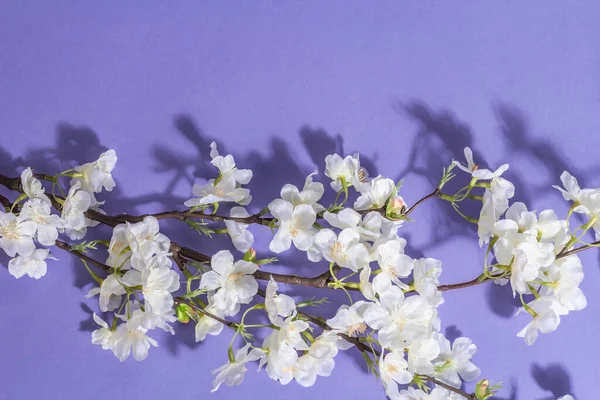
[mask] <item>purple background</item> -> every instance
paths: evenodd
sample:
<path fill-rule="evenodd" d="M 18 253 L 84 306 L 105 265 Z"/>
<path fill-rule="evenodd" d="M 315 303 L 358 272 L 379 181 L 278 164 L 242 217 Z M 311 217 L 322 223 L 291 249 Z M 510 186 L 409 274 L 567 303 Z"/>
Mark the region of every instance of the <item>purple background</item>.
<path fill-rule="evenodd" d="M 103 149 L 114 148 L 120 158 L 114 173 L 118 187 L 108 198 L 107 210 L 139 212 L 176 207 L 189 197 L 193 176 L 207 176 L 208 143 L 214 139 L 237 157 L 239 166 L 254 168 L 254 205 L 262 208 L 286 181 L 301 185 L 304 175 L 316 168 L 328 152 L 360 152 L 371 173 L 406 178 L 402 193 L 409 204 L 430 191 L 444 166 L 468 144 L 493 167 L 510 162 L 510 177 L 518 188 L 516 198 L 539 210 L 551 206 L 564 216 L 568 206 L 551 186 L 566 167 L 588 185 L 597 185 L 600 114 L 600 6 L 598 2 L 463 2 L 378 3 L 370 7 L 356 2 L 219 2 L 191 5 L 186 2 L 86 5 L 82 2 L 0 2 L 0 171 L 13 175 L 28 165 L 52 172 L 94 159 Z M 0 399 L 22 400 L 46 398 L 82 399 L 235 397 L 284 399 L 379 398 L 384 395 L 379 383 L 366 373 L 354 349 L 338 356 L 332 378 L 319 378 L 312 389 L 293 384 L 283 387 L 251 367 L 242 386 L 222 389 L 210 396 L 211 370 L 225 362 L 230 331 L 196 346 L 192 327 L 185 327 L 173 338 L 159 336 L 160 348 L 152 349 L 147 361 L 120 363 L 111 353 L 90 344 L 90 314 L 98 304 L 83 297 L 91 285 L 80 264 L 56 248 L 60 262 L 50 263 L 48 275 L 39 281 L 9 276 L 4 257 L 0 277 Z M 523 400 L 553 398 L 571 392 L 579 399 L 592 399 L 597 392 L 600 301 L 598 251 L 582 253 L 586 274 L 582 287 L 588 297 L 588 309 L 568 315 L 555 333 L 541 336 L 532 348 L 515 335 L 527 321 L 527 316 L 511 317 L 516 308 L 508 289 L 489 285 L 447 293 L 439 312 L 450 337 L 459 331 L 473 339 L 479 348 L 474 360 L 487 378 L 506 382 L 500 397 Z M 445 267 L 441 280 L 447 284 L 470 279 L 480 273 L 482 256 L 473 230 L 454 216 L 448 204 L 433 200 L 413 214 L 417 221 L 404 230 L 412 257 L 425 255 L 442 259 Z M 167 235 L 213 254 L 219 247 L 193 235 L 185 225 L 165 224 Z M 324 266 L 304 263 L 296 268 L 307 274 L 319 273 Z M 283 259 L 293 264 L 299 257 L 292 252 Z M 312 293 L 288 288 L 288 294 Z"/>

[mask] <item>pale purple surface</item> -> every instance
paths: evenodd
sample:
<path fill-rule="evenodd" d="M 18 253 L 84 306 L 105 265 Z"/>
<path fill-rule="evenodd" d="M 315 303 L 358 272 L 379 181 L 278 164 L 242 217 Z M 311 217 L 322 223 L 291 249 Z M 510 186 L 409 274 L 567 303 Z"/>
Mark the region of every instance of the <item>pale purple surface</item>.
<path fill-rule="evenodd" d="M 115 177 L 119 188 L 109 197 L 107 210 L 139 212 L 177 207 L 190 195 L 193 174 L 207 176 L 208 144 L 213 138 L 237 157 L 240 166 L 254 168 L 255 207 L 264 206 L 286 181 L 299 185 L 329 151 L 360 152 L 372 172 L 406 178 L 402 193 L 409 204 L 430 191 L 442 168 L 468 144 L 492 167 L 509 161 L 511 177 L 518 189 L 516 198 L 539 210 L 551 206 L 564 216 L 568 206 L 551 186 L 566 167 L 586 185 L 599 185 L 597 157 L 600 146 L 600 35 L 598 2 L 498 2 L 496 6 L 462 2 L 407 2 L 365 7 L 353 2 L 276 4 L 265 2 L 153 5 L 86 5 L 82 2 L 1 2 L 0 16 L 0 172 L 14 176 L 26 165 L 54 172 L 94 158 L 105 148 L 114 148 L 119 156 Z M 243 385 L 210 394 L 212 370 L 225 362 L 230 331 L 195 346 L 191 327 L 180 330 L 175 339 L 160 335 L 161 347 L 151 350 L 147 361 L 120 363 L 111 353 L 90 344 L 90 313 L 98 304 L 83 297 L 90 286 L 80 264 L 56 248 L 60 262 L 51 262 L 47 276 L 39 281 L 9 276 L 4 256 L 0 273 L 0 400 L 73 399 L 167 398 L 345 399 L 384 398 L 380 384 L 365 371 L 354 349 L 338 356 L 332 378 L 319 378 L 314 387 L 282 386 L 250 368 Z M 506 383 L 500 397 L 521 400 L 553 398 L 571 392 L 578 399 L 591 399 L 597 391 L 600 302 L 598 251 L 582 253 L 586 275 L 582 287 L 588 298 L 588 308 L 565 317 L 557 332 L 541 336 L 532 348 L 515 335 L 527 321 L 527 316 L 511 317 L 515 310 L 509 289 L 489 285 L 447 293 L 440 309 L 443 325 L 472 338 L 479 348 L 474 360 L 487 378 Z M 482 254 L 472 229 L 452 215 L 448 204 L 433 200 L 413 215 L 417 222 L 405 229 L 412 256 L 432 256 L 444 261 L 443 283 L 469 280 L 480 273 Z M 169 236 L 212 253 L 217 250 L 177 223 L 164 226 Z M 325 265 L 304 265 L 302 273 L 319 273 Z M 288 294 L 315 292 L 287 290 Z"/>

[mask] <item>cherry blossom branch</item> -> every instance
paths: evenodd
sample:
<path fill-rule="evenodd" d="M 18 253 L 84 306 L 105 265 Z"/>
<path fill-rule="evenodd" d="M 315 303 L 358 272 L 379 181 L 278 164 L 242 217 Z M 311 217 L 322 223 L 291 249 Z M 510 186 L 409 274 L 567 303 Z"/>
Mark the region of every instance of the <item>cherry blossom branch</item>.
<path fill-rule="evenodd" d="M 460 395 L 469 400 L 477 400 L 477 398 L 474 394 L 470 394 L 463 391 L 429 376 L 425 375 L 419 375 L 419 377 L 438 386 L 442 387 L 450 391 Z"/>
<path fill-rule="evenodd" d="M 408 216 L 410 214 L 420 205 L 429 199 L 441 196 L 441 190 L 437 187 L 433 192 L 427 195 L 420 199 L 411 206 L 407 211 L 403 213 L 404 216 Z"/>
<path fill-rule="evenodd" d="M 556 259 L 562 258 L 571 255 L 575 254 L 588 249 L 600 246 L 600 240 L 575 248 L 571 249 L 567 251 L 562 252 L 562 250 L 556 257 Z"/>
<path fill-rule="evenodd" d="M 177 211 L 170 211 L 154 214 L 132 215 L 126 214 L 106 215 L 94 210 L 87 210 L 86 217 L 112 227 L 125 222 L 138 222 L 149 216 L 153 216 L 159 219 L 173 218 L 181 220 L 188 218 L 197 218 L 208 219 L 212 221 L 220 221 L 231 220 L 239 223 L 268 225 L 273 218 L 264 218 L 255 214 L 248 217 L 230 217 L 213 214 L 205 214 L 201 212 Z M 330 284 L 332 276 L 329 270 L 319 275 L 311 277 L 273 273 L 265 271 L 257 271 L 253 274 L 257 280 L 269 280 L 272 276 L 275 281 L 285 284 L 297 285 L 318 288 L 331 288 Z M 183 246 L 176 242 L 171 242 L 171 251 L 173 259 L 181 271 L 185 270 L 185 260 L 191 260 L 202 263 L 210 263 L 210 256 L 198 252 L 190 248 Z M 437 290 L 444 291 L 454 290 L 478 285 L 493 280 L 493 277 L 486 277 L 482 279 L 478 277 L 469 281 L 453 284 L 440 285 Z M 0 184 L 14 191 L 23 192 L 20 178 L 10 178 L 0 173 Z M 413 212 L 416 208 L 429 199 L 440 196 L 441 192 L 437 187 L 434 191 L 420 199 L 402 214 L 406 216 Z M 600 245 L 600 240 L 592 243 L 560 253 L 556 256 L 557 259 L 565 257 Z M 57 196 L 48 195 L 54 208 L 60 211 L 61 205 L 55 198 L 62 199 Z M 76 254 L 65 242 L 57 241 L 57 246 L 64 250 Z M 54 177 L 43 174 L 35 174 L 36 178 L 54 182 Z M 88 260 L 101 268 L 106 272 L 112 271 L 109 266 L 94 261 Z M 5 207 L 10 207 L 12 203 L 5 197 L 1 195 L 0 200 Z M 344 289 L 356 291 L 360 289 L 355 287 L 348 287 Z M 340 267 L 335 267 L 337 272 Z M 375 210 L 364 210 L 369 212 Z"/>
<path fill-rule="evenodd" d="M 211 318 L 223 324 L 232 330 L 237 331 L 238 327 L 236 323 L 231 321 L 228 321 L 213 314 L 207 311 L 202 308 L 197 306 L 191 302 L 185 300 L 179 297 L 174 297 L 174 301 L 175 305 L 181 304 L 185 304 L 187 306 L 191 308 L 195 311 Z"/>
<path fill-rule="evenodd" d="M 107 273 L 113 273 L 114 269 L 92 258 L 81 252 L 72 249 L 68 243 L 56 239 L 55 243 L 57 247 L 75 256 L 96 266 L 102 270 Z"/>
<path fill-rule="evenodd" d="M 469 400 L 476 400 L 475 395 L 468 393 L 444 383 L 432 377 L 425 375 L 419 375 L 419 377 L 438 386 L 440 386 L 455 393 L 460 395 Z M 381 353 L 377 349 L 373 349 L 363 343 L 357 338 L 340 333 L 338 333 L 338 336 L 351 343 L 361 352 L 368 352 L 380 357 Z M 298 314 L 307 320 L 327 331 L 331 331 L 331 327 L 328 326 L 326 322 L 319 318 L 298 310 Z"/>

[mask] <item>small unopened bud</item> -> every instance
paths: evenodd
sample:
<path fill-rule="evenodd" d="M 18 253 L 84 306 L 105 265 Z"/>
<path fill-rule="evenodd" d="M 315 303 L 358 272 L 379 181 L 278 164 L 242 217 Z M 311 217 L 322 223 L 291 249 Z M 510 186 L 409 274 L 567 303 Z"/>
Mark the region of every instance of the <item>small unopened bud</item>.
<path fill-rule="evenodd" d="M 250 262 L 254 262 L 256 258 L 256 250 L 253 248 L 251 248 L 244 254 L 243 259 L 246 261 Z"/>
<path fill-rule="evenodd" d="M 483 379 L 476 384 L 475 394 L 478 399 L 484 399 L 487 393 L 487 390 L 489 386 L 489 380 L 487 379 Z"/>
<path fill-rule="evenodd" d="M 186 312 L 189 307 L 187 305 L 183 304 L 179 304 L 176 308 L 176 316 L 179 322 L 186 324 L 190 321 L 190 318 L 187 312 Z"/>
<path fill-rule="evenodd" d="M 406 203 L 403 199 L 403 198 L 399 196 L 391 200 L 390 207 L 389 209 L 392 214 L 399 215 L 403 214 L 406 210 Z"/>

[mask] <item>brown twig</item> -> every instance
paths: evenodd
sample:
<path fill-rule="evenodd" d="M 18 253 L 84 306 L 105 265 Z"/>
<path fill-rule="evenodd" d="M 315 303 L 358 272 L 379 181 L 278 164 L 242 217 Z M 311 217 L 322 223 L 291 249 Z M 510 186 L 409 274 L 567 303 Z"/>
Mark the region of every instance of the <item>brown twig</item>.
<path fill-rule="evenodd" d="M 237 331 L 237 324 L 231 321 L 228 321 L 213 314 L 208 312 L 205 310 L 197 306 L 191 302 L 185 300 L 179 297 L 174 297 L 174 304 L 184 304 L 191 308 L 195 311 L 211 318 L 223 324 L 229 328 Z"/>
<path fill-rule="evenodd" d="M 72 249 L 68 243 L 56 239 L 55 243 L 57 247 L 77 257 L 94 265 L 99 268 L 105 272 L 110 274 L 114 272 L 114 269 L 92 258 L 81 252 Z"/>
<path fill-rule="evenodd" d="M 410 214 L 420 205 L 427 200 L 431 198 L 438 197 L 442 194 L 440 190 L 437 187 L 433 192 L 420 199 L 403 214 L 404 216 L 408 216 Z"/>
<path fill-rule="evenodd" d="M 429 376 L 425 375 L 419 375 L 421 378 L 425 380 L 435 384 L 436 385 L 444 388 L 450 391 L 460 395 L 469 400 L 475 400 L 477 399 L 475 395 L 474 394 L 470 394 L 463 391 Z"/>

